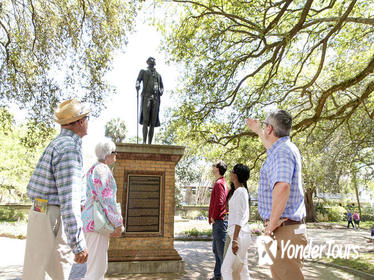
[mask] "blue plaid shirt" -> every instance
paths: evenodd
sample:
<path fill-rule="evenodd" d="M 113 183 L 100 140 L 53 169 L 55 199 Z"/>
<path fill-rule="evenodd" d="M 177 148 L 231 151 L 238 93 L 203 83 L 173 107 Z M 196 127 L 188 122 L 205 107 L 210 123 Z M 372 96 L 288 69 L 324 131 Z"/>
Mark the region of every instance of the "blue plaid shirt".
<path fill-rule="evenodd" d="M 75 255 L 87 248 L 83 234 L 81 215 L 81 205 L 84 205 L 85 199 L 85 190 L 86 186 L 83 180 L 83 165 L 81 149 L 82 142 L 80 137 L 72 131 L 65 129 L 61 129 L 61 133 L 47 146 L 38 162 L 27 186 L 27 194 L 33 201 L 35 198 L 48 199 L 48 204 L 59 205 L 63 222 L 65 233 L 69 244 Z"/>
<path fill-rule="evenodd" d="M 290 195 L 284 211 L 281 216 L 281 217 L 299 221 L 305 217 L 306 213 L 304 202 L 304 193 L 302 185 L 301 164 L 301 157 L 298 148 L 291 142 L 289 136 L 285 137 L 282 137 L 273 144 L 267 152 L 267 158 L 260 171 L 258 197 L 258 210 L 262 219 L 270 219 L 272 207 L 272 192 L 274 187 L 277 182 L 284 182 L 290 184 Z"/>

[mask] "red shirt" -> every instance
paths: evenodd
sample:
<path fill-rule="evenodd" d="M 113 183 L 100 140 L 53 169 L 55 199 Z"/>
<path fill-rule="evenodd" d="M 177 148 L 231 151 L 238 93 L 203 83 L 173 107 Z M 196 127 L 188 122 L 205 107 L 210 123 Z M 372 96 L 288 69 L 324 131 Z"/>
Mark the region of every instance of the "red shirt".
<path fill-rule="evenodd" d="M 223 220 L 224 218 L 224 214 L 227 212 L 225 204 L 227 195 L 229 190 L 228 189 L 227 185 L 224 178 L 223 177 L 218 179 L 217 179 L 213 187 L 211 195 L 209 210 L 209 223 L 211 223 L 211 217 L 215 220 Z"/>

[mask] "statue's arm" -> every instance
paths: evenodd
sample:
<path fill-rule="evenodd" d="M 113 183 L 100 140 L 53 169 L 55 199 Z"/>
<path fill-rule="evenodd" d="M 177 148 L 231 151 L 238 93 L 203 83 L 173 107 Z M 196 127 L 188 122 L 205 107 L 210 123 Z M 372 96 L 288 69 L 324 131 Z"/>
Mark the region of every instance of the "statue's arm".
<path fill-rule="evenodd" d="M 161 97 L 164 91 L 164 89 L 161 74 L 160 77 L 160 95 Z"/>
<path fill-rule="evenodd" d="M 140 87 L 140 83 L 143 81 L 144 71 L 145 70 L 141 70 L 139 73 L 138 77 L 136 81 L 136 90 L 139 91 Z"/>

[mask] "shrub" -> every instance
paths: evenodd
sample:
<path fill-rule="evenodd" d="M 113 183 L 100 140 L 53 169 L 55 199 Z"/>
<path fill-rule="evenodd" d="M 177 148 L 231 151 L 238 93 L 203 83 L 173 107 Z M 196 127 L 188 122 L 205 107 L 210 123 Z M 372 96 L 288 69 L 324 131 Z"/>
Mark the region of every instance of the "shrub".
<path fill-rule="evenodd" d="M 10 208 L 1 207 L 0 210 L 0 220 L 3 221 L 10 221 L 8 222 L 14 221 L 23 220 L 27 217 L 26 216 L 22 211 L 13 209 L 12 208 L 8 209 Z"/>
<path fill-rule="evenodd" d="M 212 236 L 212 229 L 204 230 L 199 230 L 195 228 L 193 228 L 191 229 L 186 231 L 183 233 L 187 236 L 197 237 L 200 236 Z"/>
<path fill-rule="evenodd" d="M 346 210 L 346 209 L 340 206 L 331 206 L 333 207 L 325 208 L 328 219 L 328 221 L 333 222 L 337 222 L 345 220 Z"/>
<path fill-rule="evenodd" d="M 369 205 L 366 206 L 362 208 L 362 213 L 361 217 L 360 217 L 362 221 L 374 221 L 374 207 L 370 207 Z"/>
<path fill-rule="evenodd" d="M 326 207 L 326 204 L 320 202 L 316 202 L 314 205 L 317 216 L 319 215 L 317 214 L 321 214 L 323 215 L 327 214 L 327 211 L 325 207 Z"/>
<path fill-rule="evenodd" d="M 327 214 L 319 213 L 317 213 L 317 217 L 316 217 L 318 222 L 328 222 L 329 220 L 329 218 Z"/>

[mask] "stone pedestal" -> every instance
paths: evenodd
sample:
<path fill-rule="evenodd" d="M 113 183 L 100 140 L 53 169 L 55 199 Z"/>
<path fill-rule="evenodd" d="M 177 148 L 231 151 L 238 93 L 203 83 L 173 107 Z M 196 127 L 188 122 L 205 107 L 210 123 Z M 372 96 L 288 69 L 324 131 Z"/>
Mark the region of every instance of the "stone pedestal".
<path fill-rule="evenodd" d="M 117 144 L 117 160 L 114 170 L 114 175 L 117 185 L 117 201 L 121 203 L 123 219 L 126 230 L 120 238 L 111 238 L 108 254 L 109 259 L 108 274 L 119 273 L 149 273 L 172 272 L 182 272 L 184 268 L 183 261 L 174 247 L 174 219 L 175 203 L 174 199 L 175 187 L 175 166 L 184 154 L 184 147 L 178 146 L 131 144 Z"/>

